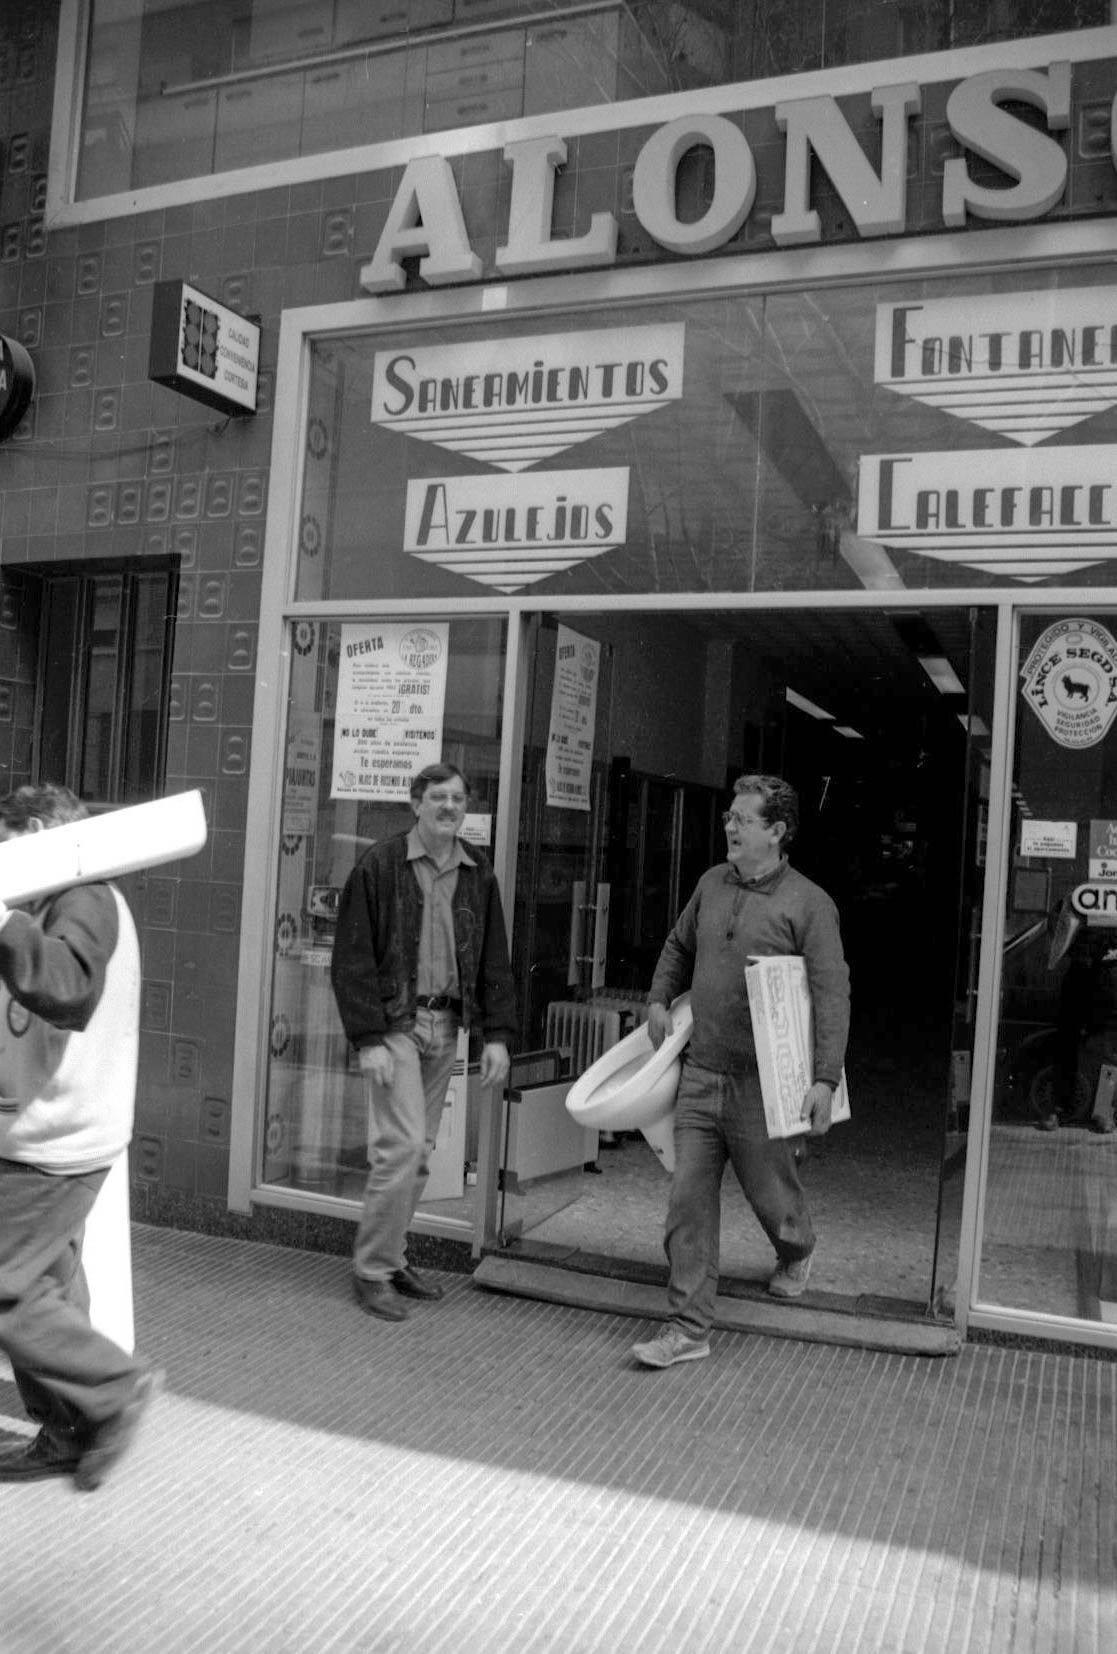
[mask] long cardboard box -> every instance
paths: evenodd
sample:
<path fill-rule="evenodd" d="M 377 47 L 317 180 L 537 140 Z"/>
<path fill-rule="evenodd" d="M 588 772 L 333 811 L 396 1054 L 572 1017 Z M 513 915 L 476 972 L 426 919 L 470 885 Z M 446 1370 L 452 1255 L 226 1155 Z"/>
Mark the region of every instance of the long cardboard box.
<path fill-rule="evenodd" d="M 801 1104 L 813 1078 L 812 1009 L 804 959 L 800 956 L 764 956 L 754 958 L 745 969 L 745 975 L 768 1133 L 770 1137 L 788 1137 L 808 1132 L 810 1123 L 800 1117 Z M 850 1101 L 844 1070 L 832 1104 L 832 1123 L 850 1119 Z"/>
<path fill-rule="evenodd" d="M 206 844 L 207 826 L 201 792 L 195 790 L 138 805 L 130 806 L 52 828 L 44 832 L 22 833 L 0 844 L 0 899 L 7 903 L 22 902 L 66 886 L 104 880 L 195 854 Z"/>

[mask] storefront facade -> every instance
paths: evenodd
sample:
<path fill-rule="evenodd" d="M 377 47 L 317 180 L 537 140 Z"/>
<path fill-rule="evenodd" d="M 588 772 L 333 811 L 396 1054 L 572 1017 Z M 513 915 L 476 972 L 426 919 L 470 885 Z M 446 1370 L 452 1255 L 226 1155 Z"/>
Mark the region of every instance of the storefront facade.
<path fill-rule="evenodd" d="M 562 1084 L 636 1020 L 660 943 L 699 872 L 722 854 L 720 810 L 742 769 L 780 769 L 805 803 L 798 861 L 838 899 L 853 967 L 852 1121 L 810 1158 L 823 1235 L 822 1284 L 839 1307 L 880 1303 L 961 1326 L 1105 1345 L 1117 1339 L 1117 1163 L 1104 1018 L 1075 1022 L 1074 1005 L 1105 996 L 1117 802 L 1106 762 L 1117 689 L 1114 226 L 1117 38 L 1108 26 L 994 41 L 760 79 L 656 80 L 640 7 L 552 7 L 531 26 L 499 7 L 415 22 L 405 57 L 366 50 L 364 65 L 426 66 L 394 133 L 357 152 L 336 76 L 359 61 L 332 5 L 329 42 L 285 43 L 279 8 L 249 7 L 228 69 L 179 65 L 174 121 L 146 86 L 145 54 L 169 52 L 165 24 L 137 34 L 131 143 L 113 148 L 102 65 L 122 60 L 78 5 L 61 7 L 43 251 L 24 233 L 0 313 L 38 365 L 37 418 L 17 430 L 3 523 L 15 780 L 70 752 L 75 694 L 59 712 L 34 638 L 84 638 L 145 664 L 106 692 L 131 739 L 84 742 L 81 774 L 110 801 L 202 783 L 212 827 L 206 866 L 135 882 L 145 946 L 144 1064 L 133 1176 L 138 1215 L 304 1234 L 354 1217 L 368 1148 L 364 1093 L 331 1003 L 328 969 L 336 896 L 365 844 L 408 825 L 408 778 L 438 756 L 460 765 L 473 785 L 467 834 L 495 859 L 511 924 L 526 1079 L 552 1082 L 506 1101 L 480 1094 L 464 1047 L 417 1232 L 482 1249 L 528 1247 L 641 1268 L 657 1253 L 666 1181 L 647 1144 L 579 1134 L 562 1108 Z M 176 280 L 261 327 L 258 411 L 222 417 L 144 375 L 157 283 Z M 670 9 L 692 62 L 726 63 L 732 7 Z M 730 1223 L 723 1268 L 747 1281 L 764 1263 L 755 1235 Z M 485 94 L 464 98 L 465 49 L 485 52 Z M 591 92 L 593 54 L 612 65 L 606 91 Z"/>

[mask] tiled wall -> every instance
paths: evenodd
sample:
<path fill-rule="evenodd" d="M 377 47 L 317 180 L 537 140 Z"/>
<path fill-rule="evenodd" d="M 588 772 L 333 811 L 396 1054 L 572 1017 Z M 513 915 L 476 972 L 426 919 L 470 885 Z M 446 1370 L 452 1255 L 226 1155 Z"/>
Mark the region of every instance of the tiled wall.
<path fill-rule="evenodd" d="M 140 1217 L 165 1211 L 203 1224 L 225 1209 L 241 887 L 277 312 L 286 285 L 271 283 L 260 415 L 226 423 L 210 411 L 147 380 L 152 284 L 165 275 L 188 275 L 240 309 L 256 304 L 258 200 L 151 214 L 45 235 L 43 222 L 55 52 L 54 6 L 33 3 L 0 11 L 0 330 L 25 344 L 37 372 L 32 409 L 0 453 L 0 563 L 3 569 L 71 560 L 172 555 L 181 569 L 165 790 L 202 789 L 211 833 L 201 856 L 123 881 L 140 930 L 144 965 L 140 1075 L 132 1165 L 134 1210 Z M 35 623 L 16 579 L 0 580 L 0 786 L 25 780 L 30 756 Z M 273 278 L 287 256 L 292 207 L 288 191 L 270 199 Z"/>
<path fill-rule="evenodd" d="M 241 882 L 276 344 L 283 308 L 357 298 L 359 268 L 375 248 L 400 172 L 355 175 L 150 212 L 46 234 L 44 216 L 57 26 L 57 0 L 8 0 L 0 9 L 0 331 L 24 343 L 35 365 L 38 386 L 30 413 L 0 452 L 0 563 L 4 568 L 65 560 L 172 555 L 181 569 L 166 790 L 203 789 L 211 835 L 199 858 L 127 881 L 141 934 L 145 974 L 133 1194 L 136 1215 L 216 1227 L 232 1225 L 225 1211 Z M 153 285 L 181 277 L 263 322 L 260 413 L 230 422 L 147 379 Z M 612 209 L 620 223 L 619 263 L 639 263 L 662 256 L 635 220 L 629 190 L 631 166 L 645 133 L 628 131 L 573 140 L 556 193 L 556 227 L 585 228 L 593 211 Z M 0 577 L 0 785 L 25 776 L 30 753 L 32 654 L 19 598 Z M 1088 73 L 1072 144 L 1072 184 L 1060 216 L 1117 210 L 1117 183 L 1108 154 L 1108 99 L 1100 70 L 1093 98 Z M 508 206 L 509 175 L 496 151 L 455 160 L 454 169 L 475 248 L 490 271 Z M 767 246 L 773 201 L 761 199 L 736 241 L 744 250 Z M 912 145 L 941 146 L 941 99 L 935 92 L 912 132 Z M 745 122 L 758 157 L 779 139 L 769 110 Z M 835 197 L 824 191 L 821 208 L 829 233 L 850 236 Z M 299 1223 L 307 1237 L 318 1220 L 261 1215 L 263 1229 Z M 699 159 L 689 180 L 699 199 L 710 184 Z"/>

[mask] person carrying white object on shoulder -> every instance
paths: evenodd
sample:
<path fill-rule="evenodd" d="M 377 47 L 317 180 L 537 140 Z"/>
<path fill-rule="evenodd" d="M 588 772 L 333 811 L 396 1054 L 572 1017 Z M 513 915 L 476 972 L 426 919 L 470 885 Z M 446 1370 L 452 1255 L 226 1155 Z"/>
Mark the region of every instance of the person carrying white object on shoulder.
<path fill-rule="evenodd" d="M 11 908 L 0 901 L 0 1349 L 8 1356 L 27 1415 L 40 1429 L 31 1441 L 0 1455 L 0 1483 L 70 1476 L 81 1491 L 100 1486 L 128 1450 L 163 1377 L 92 1326 L 81 1258 L 83 1228 L 102 1185 L 132 1136 L 139 1033 L 140 962 L 135 927 L 121 892 L 106 882 L 67 886 Z M 32 784 L 0 798 L 0 842 L 84 819 L 86 807 L 66 787 Z"/>

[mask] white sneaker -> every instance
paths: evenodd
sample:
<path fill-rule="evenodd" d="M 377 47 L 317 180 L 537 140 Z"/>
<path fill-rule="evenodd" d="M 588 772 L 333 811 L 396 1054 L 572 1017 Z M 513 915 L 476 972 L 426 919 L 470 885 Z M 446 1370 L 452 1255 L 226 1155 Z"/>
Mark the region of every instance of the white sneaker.
<path fill-rule="evenodd" d="M 683 1361 L 702 1359 L 710 1355 L 709 1337 L 691 1338 L 676 1326 L 670 1325 L 657 1338 L 632 1346 L 632 1353 L 636 1360 L 647 1367 L 664 1368 Z"/>
<path fill-rule="evenodd" d="M 806 1290 L 810 1274 L 812 1253 L 803 1258 L 780 1264 L 768 1282 L 767 1292 L 773 1296 L 785 1299 L 796 1298 Z"/>

